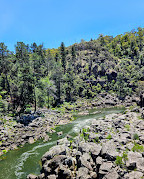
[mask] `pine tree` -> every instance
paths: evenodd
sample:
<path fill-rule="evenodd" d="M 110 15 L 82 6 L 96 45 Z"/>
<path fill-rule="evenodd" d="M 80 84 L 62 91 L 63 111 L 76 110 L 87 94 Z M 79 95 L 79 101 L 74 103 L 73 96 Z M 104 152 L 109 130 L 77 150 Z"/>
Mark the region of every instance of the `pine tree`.
<path fill-rule="evenodd" d="M 61 57 L 61 61 L 64 72 L 65 75 L 66 69 L 66 54 L 64 42 L 62 42 L 60 47 Z"/>

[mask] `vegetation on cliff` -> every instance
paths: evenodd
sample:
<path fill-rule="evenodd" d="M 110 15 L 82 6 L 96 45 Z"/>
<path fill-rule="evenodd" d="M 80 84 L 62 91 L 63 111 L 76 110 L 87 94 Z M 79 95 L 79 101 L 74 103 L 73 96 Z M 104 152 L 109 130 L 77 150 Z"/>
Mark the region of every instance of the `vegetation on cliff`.
<path fill-rule="evenodd" d="M 8 50 L 4 43 L 0 43 L 0 110 L 3 114 L 7 113 L 18 114 L 33 107 L 34 107 L 36 111 L 37 106 L 41 107 L 45 106 L 50 107 L 54 107 L 66 102 L 71 102 L 75 101 L 79 98 L 91 98 L 95 97 L 100 93 L 115 93 L 120 99 L 124 99 L 128 95 L 134 95 L 138 90 L 137 90 L 139 82 L 144 80 L 144 46 L 143 48 L 144 40 L 144 29 L 139 27 L 139 28 L 115 37 L 99 35 L 99 38 L 95 40 L 92 39 L 88 42 L 81 40 L 82 41 L 66 48 L 63 41 L 58 49 L 46 49 L 41 45 L 34 43 L 31 45 L 27 45 L 22 42 L 17 42 L 14 53 Z"/>

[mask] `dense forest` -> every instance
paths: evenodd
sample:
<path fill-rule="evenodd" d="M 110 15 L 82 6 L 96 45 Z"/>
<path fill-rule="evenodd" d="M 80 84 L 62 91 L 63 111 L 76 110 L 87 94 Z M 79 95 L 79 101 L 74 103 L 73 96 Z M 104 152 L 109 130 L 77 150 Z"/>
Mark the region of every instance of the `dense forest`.
<path fill-rule="evenodd" d="M 108 93 L 112 94 L 115 93 L 120 99 L 124 99 L 128 95 L 130 96 L 137 93 L 137 89 L 140 82 L 144 81 L 144 28 L 139 28 L 115 37 L 99 35 L 98 39 L 92 39 L 88 42 L 83 40 L 80 43 L 76 43 L 66 48 L 63 41 L 58 49 L 45 49 L 43 45 L 38 45 L 35 43 L 27 45 L 22 42 L 18 42 L 15 46 L 15 52 L 11 52 L 4 43 L 0 43 L 0 111 L 4 114 L 8 113 L 15 114 L 20 114 L 32 107 L 37 111 L 37 107 L 55 107 L 65 102 L 73 102 L 80 98 L 92 98 L 97 97 L 99 93 Z"/>

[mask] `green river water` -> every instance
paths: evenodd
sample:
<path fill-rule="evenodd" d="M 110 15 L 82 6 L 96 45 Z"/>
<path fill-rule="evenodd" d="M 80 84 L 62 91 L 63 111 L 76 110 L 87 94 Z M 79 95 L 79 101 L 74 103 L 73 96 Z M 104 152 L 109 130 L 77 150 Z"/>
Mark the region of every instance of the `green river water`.
<path fill-rule="evenodd" d="M 41 164 L 41 158 L 43 154 L 49 150 L 52 146 L 56 145 L 58 139 L 63 138 L 68 134 L 74 137 L 77 135 L 80 130 L 81 129 L 90 124 L 91 120 L 95 118 L 96 119 L 97 119 L 104 116 L 108 114 L 124 112 L 124 108 L 104 108 L 106 109 L 94 110 L 94 109 L 89 111 L 89 115 L 79 116 L 77 116 L 75 121 L 73 121 L 70 123 L 65 125 L 59 126 L 56 128 L 56 132 L 63 131 L 63 135 L 59 137 L 58 137 L 56 133 L 51 134 L 51 140 L 45 143 L 40 140 L 33 144 L 26 144 L 23 148 L 19 148 L 18 150 L 9 151 L 6 155 L 5 153 L 4 159 L 0 161 L 0 179 L 26 179 L 26 177 L 29 173 L 36 174 L 40 174 Z M 98 111 L 98 113 L 96 114 L 91 114 L 95 112 Z"/>

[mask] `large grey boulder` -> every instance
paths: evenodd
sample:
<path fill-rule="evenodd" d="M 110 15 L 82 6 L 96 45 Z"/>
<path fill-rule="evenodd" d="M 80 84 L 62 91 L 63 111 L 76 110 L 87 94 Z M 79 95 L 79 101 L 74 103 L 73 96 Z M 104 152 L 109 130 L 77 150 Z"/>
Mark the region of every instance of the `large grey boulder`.
<path fill-rule="evenodd" d="M 59 155 L 66 155 L 66 154 L 69 149 L 69 148 L 63 145 L 59 145 L 52 147 L 49 151 L 44 154 L 41 160 L 42 160 L 42 164 L 43 163 L 47 160 L 49 160 L 53 158 L 54 156 Z"/>
<path fill-rule="evenodd" d="M 101 155 L 105 158 L 109 160 L 114 160 L 117 158 L 115 157 L 119 155 L 119 154 L 116 150 L 116 146 L 113 140 L 111 140 L 107 141 L 107 142 L 102 144 L 102 146 Z"/>
<path fill-rule="evenodd" d="M 128 151 L 128 161 L 127 159 L 126 164 L 127 168 L 132 170 L 132 169 L 136 168 L 144 172 L 144 158 L 143 158 L 141 153 L 135 152 L 130 151 L 129 153 Z"/>
<path fill-rule="evenodd" d="M 103 179 L 119 179 L 119 177 L 120 177 L 116 171 L 117 170 L 113 170 L 111 171 L 107 174 L 105 175 Z"/>
<path fill-rule="evenodd" d="M 103 178 L 104 175 L 108 174 L 111 170 L 113 165 L 112 162 L 103 162 L 99 169 L 99 177 L 102 178 Z"/>
<path fill-rule="evenodd" d="M 81 167 L 86 167 L 89 171 L 93 171 L 93 169 L 90 162 L 83 156 L 81 158 L 80 156 L 80 160 L 79 158 L 81 165 Z"/>
<path fill-rule="evenodd" d="M 80 179 L 91 179 L 90 175 L 87 173 L 89 172 L 87 168 L 83 167 L 82 167 L 78 169 L 77 174 L 77 178 Z"/>
<path fill-rule="evenodd" d="M 144 176 L 142 172 L 137 171 L 133 171 L 124 175 L 124 179 L 140 179 L 144 177 L 142 176 Z"/>
<path fill-rule="evenodd" d="M 79 145 L 78 150 L 82 153 L 86 152 L 87 153 L 91 152 L 92 154 L 93 155 L 98 156 L 100 153 L 102 147 L 100 146 L 102 145 L 97 144 L 92 142 L 86 143 L 82 141 L 82 142 L 79 143 Z"/>
<path fill-rule="evenodd" d="M 90 151 L 93 161 L 96 162 L 96 158 L 100 155 L 102 148 L 103 147 L 99 144 L 93 143 L 93 144 L 90 149 Z"/>
<path fill-rule="evenodd" d="M 57 169 L 58 174 L 57 172 L 58 175 L 58 178 L 69 179 L 73 178 L 72 171 L 64 166 L 65 165 L 60 164 L 58 168 Z"/>

